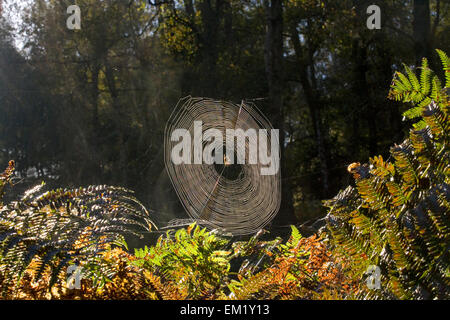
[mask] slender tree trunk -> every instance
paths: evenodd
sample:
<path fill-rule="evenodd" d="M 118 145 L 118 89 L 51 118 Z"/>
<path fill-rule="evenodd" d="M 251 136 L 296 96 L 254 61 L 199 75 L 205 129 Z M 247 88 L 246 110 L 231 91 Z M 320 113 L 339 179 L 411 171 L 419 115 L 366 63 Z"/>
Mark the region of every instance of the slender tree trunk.
<path fill-rule="evenodd" d="M 359 97 L 360 104 L 354 107 L 359 108 L 364 108 L 364 112 L 358 113 L 361 119 L 366 123 L 368 130 L 368 136 L 367 145 L 362 148 L 368 149 L 370 155 L 373 156 L 377 154 L 378 146 L 378 134 L 376 121 L 377 111 L 377 106 L 374 104 L 366 74 L 369 69 L 367 51 L 367 40 L 363 35 L 362 38 L 358 37 L 354 37 L 352 44 L 352 58 L 354 69 L 354 88 L 356 93 Z M 352 0 L 356 10 L 355 24 L 359 25 L 364 22 L 367 17 L 365 12 L 367 7 L 366 2 L 362 2 L 357 0 Z M 357 117 L 355 120 L 358 121 Z"/>
<path fill-rule="evenodd" d="M 99 93 L 98 86 L 98 79 L 100 67 L 96 63 L 95 65 L 92 72 L 92 86 L 91 90 L 92 94 L 93 118 L 92 117 L 93 126 L 94 130 L 97 130 L 99 126 L 99 122 L 98 103 L 98 97 Z"/>
<path fill-rule="evenodd" d="M 105 66 L 105 76 L 109 92 L 111 96 L 113 109 L 114 108 L 118 126 L 117 131 L 117 143 L 120 147 L 118 154 L 119 160 L 118 158 L 117 165 L 116 174 L 119 180 L 117 181 L 122 181 L 122 183 L 128 183 L 128 140 L 127 136 L 128 136 L 126 124 L 127 123 L 128 115 L 126 111 L 121 104 L 119 98 L 119 94 L 113 69 L 106 57 L 104 62 Z"/>
<path fill-rule="evenodd" d="M 355 39 L 353 43 L 353 60 L 355 63 L 355 89 L 361 98 L 362 105 L 360 107 L 365 107 L 365 112 L 362 113 L 362 119 L 365 119 L 368 127 L 368 147 L 370 155 L 373 156 L 377 154 L 378 150 L 378 133 L 376 121 L 377 113 L 377 107 L 374 105 L 367 80 L 366 74 L 368 70 L 367 59 L 367 47 L 361 44 L 361 40 Z"/>
<path fill-rule="evenodd" d="M 432 57 L 431 52 L 431 36 L 430 7 L 429 0 L 414 0 L 413 9 L 413 14 L 414 18 L 413 23 L 413 33 L 415 41 L 414 47 L 416 59 L 416 64 L 420 65 L 422 57 L 426 57 L 430 62 Z"/>
<path fill-rule="evenodd" d="M 185 0 L 185 7 L 186 13 L 187 13 L 189 17 L 193 18 L 195 14 L 194 10 L 193 1 L 194 0 Z"/>
<path fill-rule="evenodd" d="M 229 1 L 225 1 L 224 4 L 224 27 L 225 41 L 226 45 L 231 47 L 233 44 L 233 28 L 232 30 L 233 24 L 233 13 L 231 4 Z"/>
<path fill-rule="evenodd" d="M 202 84 L 203 90 L 201 94 L 215 97 L 217 93 L 217 67 L 216 67 L 218 56 L 218 42 L 219 28 L 223 19 L 225 0 L 218 0 L 214 1 L 215 5 L 214 6 L 211 0 L 204 0 L 200 5 L 202 23 L 204 27 L 204 31 L 201 35 L 201 40 L 202 44 L 200 49 L 201 51 L 201 75 L 203 78 Z"/>
<path fill-rule="evenodd" d="M 99 171 L 100 169 L 98 165 L 97 156 L 95 152 L 92 152 L 92 150 L 98 150 L 100 145 L 99 138 L 99 134 L 101 131 L 100 124 L 98 103 L 99 93 L 98 85 L 99 79 L 100 65 L 95 57 L 92 67 L 91 100 L 92 98 L 92 129 L 86 138 L 86 159 L 85 164 L 81 165 L 82 169 L 81 176 L 83 176 L 83 180 L 86 179 L 92 183 L 96 183 L 96 176 L 91 174 L 94 170 Z"/>
<path fill-rule="evenodd" d="M 285 138 L 283 97 L 283 15 L 282 0 L 265 0 L 265 5 L 267 21 L 267 28 L 265 46 L 265 67 L 268 84 L 269 94 L 270 114 L 275 128 L 279 129 L 280 135 L 279 139 L 281 159 L 282 191 L 282 202 L 280 211 L 275 221 L 276 224 L 285 225 L 295 222 L 292 197 L 292 192 L 287 172 L 285 172 L 286 165 L 285 156 Z"/>
<path fill-rule="evenodd" d="M 322 187 L 322 197 L 325 198 L 329 196 L 329 183 L 328 166 L 327 162 L 328 156 L 325 145 L 324 131 L 322 127 L 321 108 L 316 86 L 315 83 L 315 77 L 313 68 L 312 67 L 313 73 L 311 81 L 308 76 L 307 69 L 308 64 L 304 61 L 308 60 L 310 64 L 313 63 L 310 53 L 307 58 L 306 58 L 299 40 L 299 35 L 294 24 L 290 28 L 290 34 L 299 67 L 299 72 L 300 82 L 302 86 L 309 109 L 315 135 L 318 155 L 320 162 L 320 167 Z"/>

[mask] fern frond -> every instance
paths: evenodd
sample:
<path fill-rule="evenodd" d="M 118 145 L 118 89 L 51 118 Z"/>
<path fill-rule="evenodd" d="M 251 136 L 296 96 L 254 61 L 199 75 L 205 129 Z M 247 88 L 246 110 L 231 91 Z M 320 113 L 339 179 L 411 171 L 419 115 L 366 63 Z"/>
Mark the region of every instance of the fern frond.
<path fill-rule="evenodd" d="M 333 243 L 354 261 L 353 269 L 363 273 L 364 260 L 360 256 L 365 255 L 381 268 L 384 287 L 379 293 L 360 291 L 366 297 L 372 297 L 410 299 L 448 299 L 450 295 L 450 281 L 448 265 L 449 257 L 450 223 L 448 215 L 450 211 L 450 171 L 449 128 L 448 111 L 449 105 L 447 91 L 443 90 L 439 79 L 428 67 L 428 63 L 425 58 L 422 62 L 420 83 L 412 70 L 405 65 L 406 75 L 397 72 L 392 83 L 389 98 L 409 103 L 413 106 L 404 113 L 404 117 L 417 120 L 409 134 L 409 138 L 400 145 L 395 145 L 390 151 L 394 163 L 385 163 L 381 157 L 370 159 L 371 165 L 369 174 L 355 174 L 357 189 L 349 187 L 326 204 L 330 209 L 327 220 Z M 447 55 L 438 51 L 442 61 L 446 75 L 446 87 L 449 62 Z"/>
<path fill-rule="evenodd" d="M 432 75 L 432 71 L 431 70 L 428 66 L 428 61 L 425 57 L 422 60 L 421 72 L 420 79 L 420 83 L 421 91 L 424 95 L 428 95 L 429 94 L 431 90 L 430 79 Z"/>
<path fill-rule="evenodd" d="M 443 51 L 439 49 L 436 50 L 439 56 L 442 63 L 443 68 L 445 75 L 446 82 L 445 83 L 445 87 L 449 88 L 450 86 L 450 59 L 447 54 Z"/>
<path fill-rule="evenodd" d="M 90 186 L 86 188 L 53 190 L 40 195 L 36 195 L 37 187 L 30 191 L 20 200 L 7 204 L 0 212 L 0 271 L 11 281 L 4 284 L 3 288 L 7 288 L 13 283 L 17 283 L 33 261 L 37 261 L 36 280 L 40 278 L 47 267 L 51 269 L 49 289 L 58 281 L 58 277 L 65 268 L 76 259 L 82 259 L 87 261 L 105 249 L 108 244 L 113 243 L 125 235 L 141 235 L 153 224 L 149 218 L 148 213 L 138 201 L 133 197 L 131 192 L 125 189 L 107 186 Z"/>

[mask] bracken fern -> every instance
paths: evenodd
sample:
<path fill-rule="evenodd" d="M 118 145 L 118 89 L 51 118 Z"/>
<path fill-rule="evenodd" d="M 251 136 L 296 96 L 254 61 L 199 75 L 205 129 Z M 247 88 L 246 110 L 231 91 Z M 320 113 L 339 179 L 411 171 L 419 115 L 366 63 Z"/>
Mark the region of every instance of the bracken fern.
<path fill-rule="evenodd" d="M 449 101 L 447 92 L 449 84 L 449 59 L 444 52 L 438 51 L 442 61 L 446 78 L 446 86 L 441 89 L 441 81 L 429 69 L 425 58 L 422 64 L 420 81 L 411 69 L 406 66 L 406 75 L 397 73 L 391 86 L 390 98 L 412 104 L 411 108 L 403 114 L 406 118 L 418 120 L 404 142 L 391 148 L 392 163 L 384 161 L 382 157 L 373 157 L 368 165 L 358 165 L 351 169 L 356 181 L 356 188 L 350 186 L 326 204 L 331 208 L 327 218 L 329 228 L 336 245 L 336 252 L 349 256 L 354 261 L 354 269 L 363 277 L 365 269 L 370 265 L 378 265 L 381 269 L 382 290 L 369 290 L 365 298 L 388 298 L 415 299 L 450 298 L 449 256 L 450 238 L 450 227 L 449 214 L 450 210 L 449 123 Z"/>
<path fill-rule="evenodd" d="M 92 260 L 110 244 L 123 240 L 124 235 L 136 235 L 141 237 L 142 231 L 149 231 L 153 225 L 146 209 L 133 196 L 131 191 L 122 188 L 107 186 L 90 186 L 85 188 L 71 189 L 59 189 L 42 193 L 43 184 L 27 191 L 21 199 L 4 205 L 0 210 L 0 278 L 2 282 L 3 294 L 12 293 L 27 269 L 32 268 L 35 281 L 39 280 L 45 271 L 49 270 L 50 274 L 48 286 L 49 290 L 57 282 L 59 276 L 69 264 L 77 264 L 81 261 L 87 263 Z M 11 174 L 11 162 L 9 167 L 2 176 L 1 190 Z"/>

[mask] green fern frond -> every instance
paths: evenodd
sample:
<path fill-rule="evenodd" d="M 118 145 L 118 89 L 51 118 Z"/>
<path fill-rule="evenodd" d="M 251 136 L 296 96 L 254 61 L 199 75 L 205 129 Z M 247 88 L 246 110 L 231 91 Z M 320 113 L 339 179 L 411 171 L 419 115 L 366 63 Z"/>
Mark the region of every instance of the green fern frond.
<path fill-rule="evenodd" d="M 419 81 L 417 77 L 413 71 L 406 65 L 404 65 L 405 70 L 408 76 L 409 81 L 411 84 L 415 92 L 419 92 L 422 93 L 421 90 L 421 86 Z"/>
<path fill-rule="evenodd" d="M 425 58 L 423 58 L 422 62 L 420 80 L 421 91 L 424 95 L 428 95 L 429 94 L 431 90 L 430 79 L 432 75 L 432 71 L 431 70 L 428 66 L 428 60 Z"/>
<path fill-rule="evenodd" d="M 442 63 L 446 81 L 445 87 L 449 88 L 450 86 L 450 59 L 446 53 L 443 51 L 438 49 L 436 50 L 439 56 Z"/>

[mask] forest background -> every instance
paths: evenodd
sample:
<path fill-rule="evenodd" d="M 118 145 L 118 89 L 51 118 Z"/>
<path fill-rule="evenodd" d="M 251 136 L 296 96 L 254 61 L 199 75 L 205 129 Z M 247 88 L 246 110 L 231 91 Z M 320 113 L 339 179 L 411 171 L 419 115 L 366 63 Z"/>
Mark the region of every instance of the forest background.
<path fill-rule="evenodd" d="M 38 0 L 30 2 L 3 0 L 0 28 L 0 162 L 4 168 L 10 159 L 16 160 L 16 195 L 43 180 L 51 187 L 70 187 L 103 184 L 123 186 L 136 192 L 136 197 L 152 210 L 152 219 L 162 226 L 171 219 L 185 217 L 163 165 L 163 134 L 166 121 L 178 100 L 186 95 L 211 97 L 239 103 L 242 99 L 253 101 L 282 133 L 282 205 L 274 226 L 303 225 L 302 233 L 316 230 L 313 222 L 326 214 L 321 202 L 332 197 L 353 180 L 345 168 L 352 162 L 366 162 L 370 156 L 380 155 L 389 160 L 389 147 L 404 140 L 411 125 L 401 116 L 407 106 L 386 98 L 394 72 L 403 70 L 402 62 L 412 67 L 420 65 L 422 57 L 426 57 L 432 69 L 439 73 L 441 69 L 435 47 L 450 52 L 450 2 L 437 0 L 366 1 L 362 0 L 158 0 L 152 1 L 126 0 L 84 0 L 70 1 Z M 81 8 L 81 29 L 72 31 L 66 27 L 67 7 L 75 3 Z M 368 30 L 366 8 L 374 4 L 381 8 L 381 29 Z"/>

